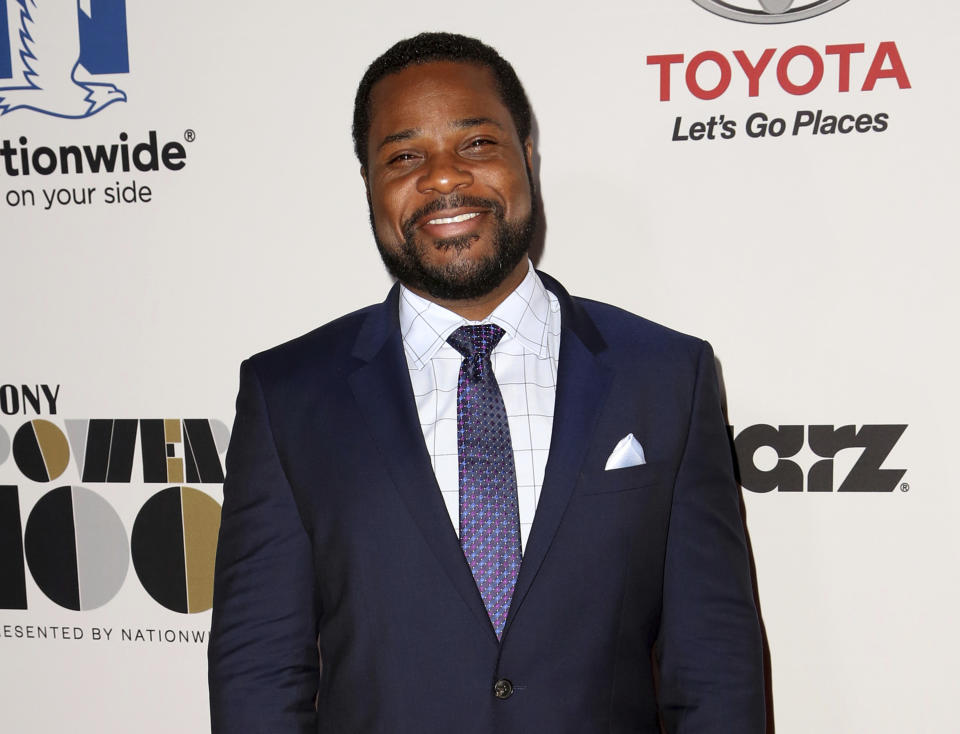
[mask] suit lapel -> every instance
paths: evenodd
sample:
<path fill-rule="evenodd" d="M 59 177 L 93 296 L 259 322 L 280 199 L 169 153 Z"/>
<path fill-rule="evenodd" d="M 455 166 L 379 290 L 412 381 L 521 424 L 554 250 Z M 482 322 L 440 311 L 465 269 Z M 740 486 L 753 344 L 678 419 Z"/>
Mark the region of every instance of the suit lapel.
<path fill-rule="evenodd" d="M 578 479 L 581 466 L 610 387 L 613 372 L 599 360 L 597 356 L 606 346 L 591 319 L 557 282 L 545 274 L 539 273 L 546 287 L 557 296 L 561 306 L 561 336 L 555 408 L 549 457 L 533 523 L 521 564 L 506 625 L 505 634 L 530 588 L 551 545 Z"/>
<path fill-rule="evenodd" d="M 398 318 L 398 287 L 394 287 L 386 301 L 372 310 L 358 336 L 353 355 L 365 362 L 347 378 L 351 389 L 372 434 L 395 487 L 431 550 L 460 595 L 496 644 L 497 639 L 443 501 L 423 438 L 403 350 Z"/>
<path fill-rule="evenodd" d="M 374 438 L 397 492 L 452 584 L 496 645 L 497 639 L 441 495 L 423 438 L 402 345 L 398 316 L 399 285 L 394 287 L 383 304 L 373 308 L 359 332 L 353 354 L 364 363 L 348 377 L 349 385 Z M 561 339 L 556 400 L 550 452 L 538 506 L 520 568 L 505 631 L 506 635 L 550 548 L 579 477 L 581 466 L 610 387 L 612 372 L 597 356 L 607 347 L 591 319 L 554 279 L 539 273 L 546 287 L 557 296 L 561 306 Z"/>

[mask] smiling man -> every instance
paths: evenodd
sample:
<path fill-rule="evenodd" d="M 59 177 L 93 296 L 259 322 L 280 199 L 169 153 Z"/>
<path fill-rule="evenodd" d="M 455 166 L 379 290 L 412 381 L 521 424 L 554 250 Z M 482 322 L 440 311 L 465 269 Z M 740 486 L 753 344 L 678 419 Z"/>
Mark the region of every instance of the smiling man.
<path fill-rule="evenodd" d="M 515 72 L 493 49 L 464 36 L 435 33 L 400 41 L 370 66 L 357 91 L 353 132 L 377 247 L 397 283 L 383 303 L 356 312 L 244 362 L 227 467 L 209 658 L 213 732 L 592 734 L 616 732 L 758 734 L 765 726 L 760 638 L 736 487 L 710 346 L 605 304 L 573 298 L 552 278 L 534 270 L 527 257 L 536 219 L 529 103 Z"/>
<path fill-rule="evenodd" d="M 528 269 L 526 256 L 535 227 L 531 175 L 532 144 L 529 138 L 529 110 L 523 139 L 497 89 L 497 82 L 489 67 L 446 61 L 412 65 L 383 77 L 371 88 L 357 127 L 370 126 L 366 133 L 357 130 L 367 147 L 359 152 L 370 202 L 371 221 L 378 248 L 388 269 L 406 288 L 470 319 L 484 319 L 524 278 Z M 371 118 L 366 117 L 374 108 L 378 113 Z"/>

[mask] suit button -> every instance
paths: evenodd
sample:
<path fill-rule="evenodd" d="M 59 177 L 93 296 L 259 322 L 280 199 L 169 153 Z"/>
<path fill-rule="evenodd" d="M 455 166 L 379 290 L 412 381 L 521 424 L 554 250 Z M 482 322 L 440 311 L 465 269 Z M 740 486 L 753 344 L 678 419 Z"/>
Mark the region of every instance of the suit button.
<path fill-rule="evenodd" d="M 504 700 L 509 698 L 513 694 L 514 690 L 512 682 L 509 680 L 504 678 L 496 681 L 493 688 L 494 695 L 499 699 Z"/>

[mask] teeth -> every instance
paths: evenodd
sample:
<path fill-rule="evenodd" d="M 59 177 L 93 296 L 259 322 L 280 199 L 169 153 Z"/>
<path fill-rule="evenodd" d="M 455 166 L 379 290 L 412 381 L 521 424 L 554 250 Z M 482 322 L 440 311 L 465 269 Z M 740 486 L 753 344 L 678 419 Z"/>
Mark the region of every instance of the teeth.
<path fill-rule="evenodd" d="M 474 212 L 447 218 L 441 218 L 430 220 L 427 224 L 438 224 L 459 223 L 473 218 L 479 216 L 479 212 Z"/>

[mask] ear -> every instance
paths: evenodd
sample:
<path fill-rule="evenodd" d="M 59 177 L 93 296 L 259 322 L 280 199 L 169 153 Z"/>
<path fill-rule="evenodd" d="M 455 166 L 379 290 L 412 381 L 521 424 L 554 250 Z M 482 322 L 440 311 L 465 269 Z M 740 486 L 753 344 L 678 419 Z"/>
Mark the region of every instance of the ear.
<path fill-rule="evenodd" d="M 526 164 L 532 178 L 534 172 L 533 167 L 533 148 L 532 139 L 529 135 L 524 142 L 523 147 Z"/>
<path fill-rule="evenodd" d="M 361 165 L 360 170 L 360 174 L 363 180 L 367 195 L 368 201 L 370 197 L 370 190 L 368 177 L 366 167 L 363 165 Z"/>

